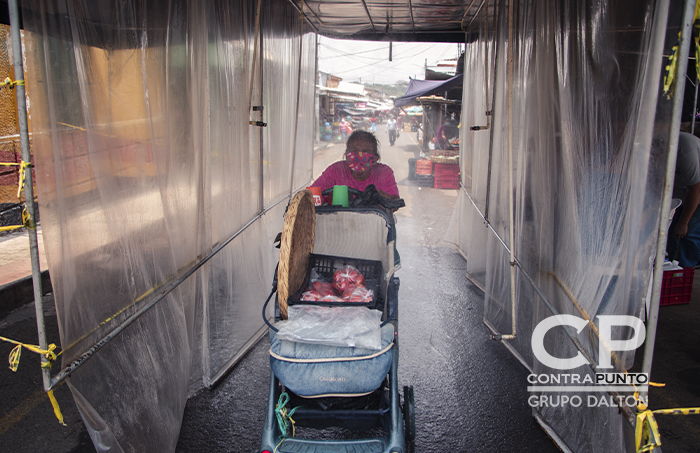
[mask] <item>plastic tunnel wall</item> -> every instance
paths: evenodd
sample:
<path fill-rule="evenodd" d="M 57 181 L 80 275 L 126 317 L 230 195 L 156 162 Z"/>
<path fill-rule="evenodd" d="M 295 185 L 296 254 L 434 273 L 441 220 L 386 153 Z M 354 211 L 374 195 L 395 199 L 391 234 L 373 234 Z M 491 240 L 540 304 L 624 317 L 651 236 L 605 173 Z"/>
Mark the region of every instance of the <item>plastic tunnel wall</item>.
<path fill-rule="evenodd" d="M 272 240 L 282 227 L 286 197 L 311 179 L 315 72 L 315 35 L 304 28 L 297 11 L 286 1 L 264 1 L 258 15 L 258 2 L 164 0 L 146 1 L 23 1 L 29 95 L 33 104 L 33 137 L 45 249 L 51 273 L 61 336 L 63 368 L 74 361 L 213 251 L 226 246 L 71 374 L 68 382 L 97 451 L 174 451 L 187 397 L 223 373 L 259 333 L 263 325 L 259 310 L 270 289 L 277 256 Z M 266 127 L 248 124 L 250 120 L 266 123 Z"/>
<path fill-rule="evenodd" d="M 558 313 L 589 319 L 598 327 L 600 315 L 629 315 L 644 318 L 644 300 L 650 284 L 656 248 L 669 143 L 672 100 L 662 94 L 664 59 L 678 39 L 683 3 L 677 2 L 597 1 L 593 2 L 498 1 L 483 10 L 468 32 L 479 37 L 466 45 L 463 95 L 461 167 L 463 188 L 453 215 L 453 239 L 467 260 L 468 277 L 485 291 L 485 324 L 495 333 L 507 335 L 512 331 L 510 247 L 516 251 L 515 296 L 516 338 L 502 342 L 535 375 L 579 374 L 582 378 L 594 372 L 587 366 L 565 371 L 546 367 L 533 355 L 532 332 L 538 323 L 553 314 L 535 289 L 535 285 Z M 582 405 L 533 406 L 533 414 L 565 452 L 635 451 L 634 426 L 617 407 L 588 407 L 585 394 Z M 561 329 L 553 329 L 545 338 L 545 350 L 554 357 L 575 357 L 579 351 Z M 575 337 L 595 364 L 599 364 L 598 340 L 590 324 Z M 614 371 L 630 370 L 635 352 L 619 353 Z M 514 201 L 514 243 L 510 242 L 509 197 Z M 485 112 L 493 110 L 490 129 L 473 131 L 468 127 L 487 124 Z M 508 147 L 512 145 L 512 191 L 509 181 Z M 569 396 L 573 394 L 532 392 L 538 400 L 541 395 Z M 629 338 L 632 332 L 622 331 L 622 338 Z"/>

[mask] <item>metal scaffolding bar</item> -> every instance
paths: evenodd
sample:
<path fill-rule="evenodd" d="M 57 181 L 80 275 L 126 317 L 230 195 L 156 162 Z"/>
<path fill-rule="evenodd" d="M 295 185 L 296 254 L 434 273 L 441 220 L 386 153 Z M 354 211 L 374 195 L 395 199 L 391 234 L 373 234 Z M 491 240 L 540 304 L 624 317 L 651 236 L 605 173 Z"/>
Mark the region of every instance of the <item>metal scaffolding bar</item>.
<path fill-rule="evenodd" d="M 29 238 L 33 286 L 37 327 L 40 348 L 46 350 L 48 346 L 46 335 L 43 310 L 41 274 L 38 250 L 38 243 L 36 231 L 36 207 L 34 203 L 33 181 L 31 167 L 25 174 L 25 183 L 24 187 L 26 211 L 29 215 L 29 220 L 26 224 Z M 16 0 L 8 0 L 13 55 L 14 75 L 16 81 L 24 81 L 23 58 L 20 29 L 19 12 Z M 15 86 L 17 102 L 17 109 L 21 151 L 23 163 L 31 164 L 31 155 L 29 143 L 28 126 L 26 103 L 26 92 L 24 82 Z M 50 369 L 44 366 L 48 360 L 42 354 L 41 359 L 43 384 L 46 391 L 50 391 Z"/>
<path fill-rule="evenodd" d="M 651 301 L 648 315 L 644 354 L 641 373 L 650 373 L 652 364 L 658 320 L 660 297 L 663 273 L 663 266 L 669 226 L 667 215 L 670 211 L 677 156 L 677 150 L 680 127 L 688 59 L 696 0 L 686 0 L 683 18 L 676 80 L 671 118 L 671 132 L 668 147 L 668 154 L 665 183 L 661 207 L 661 213 L 654 270 Z"/>

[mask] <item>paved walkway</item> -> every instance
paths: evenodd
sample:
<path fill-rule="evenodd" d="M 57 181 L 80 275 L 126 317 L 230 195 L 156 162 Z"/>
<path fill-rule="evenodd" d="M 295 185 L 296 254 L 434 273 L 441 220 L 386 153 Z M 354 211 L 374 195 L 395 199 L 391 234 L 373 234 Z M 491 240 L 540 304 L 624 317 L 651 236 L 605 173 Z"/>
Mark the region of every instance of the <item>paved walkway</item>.
<path fill-rule="evenodd" d="M 0 287 L 22 279 L 32 275 L 29 238 L 27 229 L 22 229 L 10 234 L 0 237 Z M 39 255 L 41 271 L 47 270 L 47 265 L 43 245 L 43 238 L 41 227 L 37 226 L 37 238 L 39 246 Z"/>

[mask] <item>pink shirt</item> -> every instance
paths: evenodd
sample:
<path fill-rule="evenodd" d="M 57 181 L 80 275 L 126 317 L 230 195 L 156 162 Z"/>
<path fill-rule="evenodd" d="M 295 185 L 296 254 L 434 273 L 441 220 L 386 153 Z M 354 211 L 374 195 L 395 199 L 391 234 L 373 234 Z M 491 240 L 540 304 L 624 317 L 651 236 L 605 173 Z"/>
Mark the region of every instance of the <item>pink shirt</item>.
<path fill-rule="evenodd" d="M 318 186 L 323 190 L 331 188 L 335 185 L 346 185 L 357 190 L 364 191 L 368 185 L 374 184 L 377 190 L 382 191 L 390 196 L 394 195 L 399 196 L 398 188 L 395 179 L 393 171 L 390 167 L 381 163 L 374 164 L 371 169 L 370 175 L 365 181 L 358 181 L 353 177 L 347 162 L 343 160 L 331 164 L 313 184 L 313 186 Z"/>

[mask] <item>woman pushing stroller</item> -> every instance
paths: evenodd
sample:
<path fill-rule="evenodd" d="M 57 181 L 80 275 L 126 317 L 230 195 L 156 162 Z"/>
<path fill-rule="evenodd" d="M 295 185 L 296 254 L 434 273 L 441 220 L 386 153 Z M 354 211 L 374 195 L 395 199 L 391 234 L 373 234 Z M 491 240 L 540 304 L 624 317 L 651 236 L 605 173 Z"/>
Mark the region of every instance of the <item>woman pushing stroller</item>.
<path fill-rule="evenodd" d="M 336 185 L 344 185 L 364 192 L 369 185 L 373 184 L 381 196 L 393 200 L 400 198 L 393 170 L 387 165 L 380 163 L 379 144 L 374 134 L 366 131 L 359 130 L 352 133 L 348 138 L 344 155 L 344 160 L 336 162 L 327 167 L 318 179 L 312 184 L 324 190 L 332 188 Z"/>

